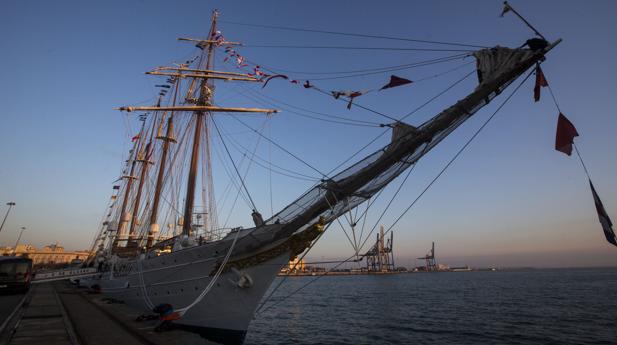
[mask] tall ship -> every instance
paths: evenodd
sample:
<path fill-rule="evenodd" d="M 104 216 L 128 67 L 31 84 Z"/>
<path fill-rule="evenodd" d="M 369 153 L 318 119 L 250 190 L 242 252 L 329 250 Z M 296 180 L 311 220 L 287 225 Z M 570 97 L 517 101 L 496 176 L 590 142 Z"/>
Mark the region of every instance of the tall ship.
<path fill-rule="evenodd" d="M 219 30 L 218 13 L 214 11 L 206 38 L 180 38 L 181 42 L 195 45 L 197 56 L 182 63 L 158 67 L 145 73 L 160 79 L 158 99 L 152 105 L 122 106 L 119 110 L 140 116 L 140 129 L 134 137 L 120 178 L 113 189 L 109 210 L 95 239 L 90 263 L 100 271 L 89 283 L 106 296 L 123 301 L 137 311 L 148 313 L 162 304 L 173 308 L 175 326 L 225 344 L 242 344 L 251 320 L 280 269 L 309 250 L 321 237 L 327 228 L 362 205 L 366 205 L 390 183 L 413 165 L 526 72 L 531 73 L 560 40 L 549 42 L 542 38 L 533 38 L 519 48 L 492 47 L 475 49 L 466 54 L 466 58 L 476 60 L 472 77 L 478 80 L 476 87 L 467 95 L 420 125 L 409 124 L 402 118 L 390 118 L 381 128 L 390 138 L 386 145 L 362 158 L 355 155 L 345 160 L 346 164 L 330 173 L 323 173 L 312 167 L 321 176 L 305 193 L 268 218 L 262 216 L 240 163 L 229 153 L 237 144 L 223 140 L 225 132 L 221 124 L 223 116 L 242 122 L 242 116 L 271 116 L 279 111 L 273 108 L 249 108 L 217 105 L 216 86 L 230 83 L 291 83 L 294 87 L 321 90 L 309 80 L 296 80 L 250 63 L 238 51 L 239 43 L 226 40 Z M 228 161 L 224 167 L 232 184 L 218 187 L 230 199 L 239 197 L 249 205 L 252 224 L 247 227 L 228 227 L 217 207 L 212 157 L 215 153 Z M 343 100 L 350 108 L 361 92 L 327 92 L 338 101 Z M 233 60 L 235 71 L 216 69 L 217 53 L 225 61 Z M 412 81 L 393 75 L 384 89 L 401 86 Z M 308 165 L 303 159 L 270 139 L 264 138 L 294 158 Z M 247 126 L 246 132 L 258 134 L 258 130 Z M 245 158 L 250 159 L 253 148 L 247 148 Z M 301 142 L 303 148 L 310 148 L 311 142 Z"/>

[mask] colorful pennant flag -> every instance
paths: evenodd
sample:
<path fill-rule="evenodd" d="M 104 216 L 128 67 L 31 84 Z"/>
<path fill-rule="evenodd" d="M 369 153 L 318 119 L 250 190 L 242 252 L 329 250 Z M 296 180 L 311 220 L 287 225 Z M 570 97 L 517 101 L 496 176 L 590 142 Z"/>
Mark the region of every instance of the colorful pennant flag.
<path fill-rule="evenodd" d="M 555 149 L 566 154 L 570 156 L 572 152 L 573 139 L 579 135 L 576 129 L 572 123 L 560 112 L 558 119 L 556 135 Z"/>
<path fill-rule="evenodd" d="M 599 221 L 601 224 L 606 238 L 608 242 L 616 246 L 617 246 L 617 238 L 612 228 L 612 223 L 593 185 L 590 179 L 589 182 L 593 196 L 595 205 L 599 219 Z"/>
<path fill-rule="evenodd" d="M 537 102 L 540 100 L 541 92 L 541 87 L 548 87 L 548 83 L 539 65 L 538 65 L 535 72 L 536 76 L 535 84 L 534 89 L 534 101 Z"/>
<path fill-rule="evenodd" d="M 403 78 L 393 75 L 391 75 L 390 82 L 382 87 L 380 90 L 388 89 L 389 88 L 396 87 L 412 83 L 412 81 L 407 79 Z"/>

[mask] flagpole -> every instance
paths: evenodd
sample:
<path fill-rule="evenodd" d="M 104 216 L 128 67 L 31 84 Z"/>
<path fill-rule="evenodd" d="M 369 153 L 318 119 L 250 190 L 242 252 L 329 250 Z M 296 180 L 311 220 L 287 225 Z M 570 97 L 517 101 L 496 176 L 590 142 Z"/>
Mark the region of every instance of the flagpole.
<path fill-rule="evenodd" d="M 535 32 L 535 34 L 539 36 L 543 39 L 546 40 L 546 38 L 536 29 L 523 17 L 506 1 L 504 1 L 504 6 L 514 13 L 517 17 L 523 21 L 531 30 Z"/>

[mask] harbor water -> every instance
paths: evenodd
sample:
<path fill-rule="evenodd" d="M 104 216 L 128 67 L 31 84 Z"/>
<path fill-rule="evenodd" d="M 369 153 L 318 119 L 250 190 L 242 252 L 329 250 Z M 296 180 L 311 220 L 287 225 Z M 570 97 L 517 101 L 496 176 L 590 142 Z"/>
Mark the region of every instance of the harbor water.
<path fill-rule="evenodd" d="M 539 269 L 515 271 L 488 271 L 421 273 L 373 276 L 328 276 L 322 277 L 285 300 L 280 300 L 316 277 L 290 277 L 285 280 L 250 326 L 245 344 L 504 344 L 617 344 L 617 268 L 592 268 L 588 269 Z M 284 278 L 276 278 L 274 286 Z M 271 308 L 267 306 L 279 302 Z"/>

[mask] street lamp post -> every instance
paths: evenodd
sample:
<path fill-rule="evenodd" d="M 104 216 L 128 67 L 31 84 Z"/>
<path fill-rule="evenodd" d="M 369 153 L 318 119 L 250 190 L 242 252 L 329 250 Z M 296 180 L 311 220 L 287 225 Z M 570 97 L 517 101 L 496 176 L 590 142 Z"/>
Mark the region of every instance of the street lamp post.
<path fill-rule="evenodd" d="M 14 255 L 16 255 L 17 247 L 22 235 L 24 230 L 26 230 L 26 227 L 23 227 L 22 225 L 20 233 L 15 244 L 14 251 Z"/>
<path fill-rule="evenodd" d="M 15 202 L 9 202 L 5 205 L 8 205 L 9 207 L 5 215 L 1 225 L 0 226 L 0 233 L 4 225 L 10 211 L 12 207 L 16 205 Z"/>

